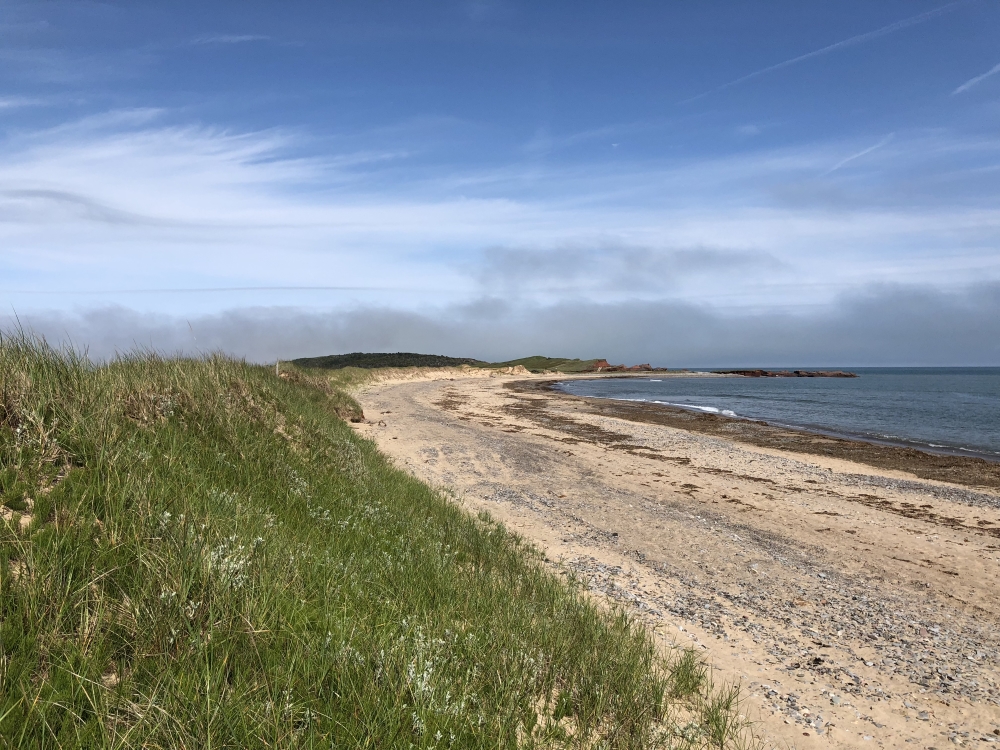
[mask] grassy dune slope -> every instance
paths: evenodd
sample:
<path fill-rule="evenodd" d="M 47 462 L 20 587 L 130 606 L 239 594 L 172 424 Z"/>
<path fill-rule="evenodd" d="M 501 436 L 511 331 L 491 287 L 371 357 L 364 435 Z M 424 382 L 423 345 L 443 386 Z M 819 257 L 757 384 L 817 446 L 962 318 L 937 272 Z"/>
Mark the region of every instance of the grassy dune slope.
<path fill-rule="evenodd" d="M 660 661 L 647 634 L 623 615 L 606 613 L 544 569 L 537 553 L 488 518 L 472 518 L 389 463 L 337 417 L 353 409 L 348 396 L 306 373 L 280 380 L 271 369 L 220 358 L 196 361 L 137 356 L 100 367 L 19 337 L 0 340 L 0 747 L 108 747 L 193 748 L 300 747 L 443 748 L 723 746 L 735 735 L 733 692 L 708 695 L 704 670 L 690 653 Z"/>
<path fill-rule="evenodd" d="M 503 367 L 520 365 L 533 372 L 539 372 L 547 370 L 566 373 L 576 373 L 590 371 L 598 360 L 594 359 L 589 360 L 554 358 L 538 355 L 504 362 L 492 363 L 486 365 L 492 367 Z"/>

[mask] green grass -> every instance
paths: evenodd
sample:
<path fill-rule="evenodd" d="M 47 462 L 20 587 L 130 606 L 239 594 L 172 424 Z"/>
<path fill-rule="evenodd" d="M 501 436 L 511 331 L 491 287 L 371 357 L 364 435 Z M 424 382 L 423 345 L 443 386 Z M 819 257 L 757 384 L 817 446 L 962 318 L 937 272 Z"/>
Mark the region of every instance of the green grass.
<path fill-rule="evenodd" d="M 534 356 L 502 362 L 488 362 L 467 358 L 455 358 L 438 355 L 432 355 L 409 353 L 352 353 L 348 354 L 296 359 L 290 362 L 297 367 L 308 370 L 329 370 L 352 369 L 368 370 L 384 368 L 413 367 L 455 367 L 465 365 L 480 368 L 490 368 L 509 367 L 520 365 L 533 372 L 551 371 L 569 373 L 586 372 L 592 370 L 597 359 L 585 360 Z"/>
<path fill-rule="evenodd" d="M 405 367 L 453 367 L 463 365 L 483 366 L 489 364 L 470 358 L 457 358 L 440 355 L 433 355 L 413 353 L 366 353 L 357 352 L 346 354 L 294 359 L 291 364 L 305 368 L 336 369 L 351 367 L 366 369 Z"/>
<path fill-rule="evenodd" d="M 547 370 L 566 373 L 576 373 L 590 371 L 597 359 L 584 360 L 576 359 L 554 358 L 537 355 L 504 362 L 492 363 L 486 363 L 478 366 L 495 367 L 504 367 L 520 365 L 533 372 L 541 372 Z"/>
<path fill-rule="evenodd" d="M 745 741 L 746 729 L 706 685 L 690 655 L 661 658 L 647 632 L 624 614 L 597 607 L 575 584 L 558 580 L 533 548 L 485 516 L 474 518 L 392 465 L 343 421 L 360 409 L 336 383 L 303 371 L 284 373 L 220 357 L 192 361 L 133 355 L 100 367 L 21 335 L 0 339 L 0 748 L 306 748 L 725 747 Z"/>

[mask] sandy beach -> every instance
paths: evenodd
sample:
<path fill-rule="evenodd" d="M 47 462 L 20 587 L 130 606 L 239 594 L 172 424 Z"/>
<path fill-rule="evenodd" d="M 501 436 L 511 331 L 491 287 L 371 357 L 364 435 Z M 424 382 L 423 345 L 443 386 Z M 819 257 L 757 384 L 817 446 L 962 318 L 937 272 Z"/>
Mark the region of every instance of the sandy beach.
<path fill-rule="evenodd" d="M 367 419 L 355 427 L 404 468 L 475 512 L 484 510 L 537 545 L 561 574 L 581 577 L 595 595 L 626 606 L 653 629 L 665 647 L 689 646 L 702 650 L 717 683 L 741 682 L 748 700 L 744 709 L 770 747 L 937 747 L 1000 742 L 1000 617 L 1000 465 L 856 443 L 670 409 L 578 398 L 551 391 L 551 378 L 510 375 L 468 377 L 455 371 L 371 384 L 357 394 Z"/>

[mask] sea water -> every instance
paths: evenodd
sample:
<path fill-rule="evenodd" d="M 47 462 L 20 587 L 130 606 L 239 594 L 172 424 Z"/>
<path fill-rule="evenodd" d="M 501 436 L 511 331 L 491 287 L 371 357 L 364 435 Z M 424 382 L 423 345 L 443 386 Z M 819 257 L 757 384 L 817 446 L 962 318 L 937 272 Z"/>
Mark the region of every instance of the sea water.
<path fill-rule="evenodd" d="M 860 376 L 856 378 L 825 378 L 665 377 L 571 380 L 557 384 L 560 389 L 575 395 L 671 405 L 691 410 L 764 421 L 774 424 L 856 439 L 914 447 L 940 453 L 977 456 L 1000 461 L 1000 368 L 825 368 L 850 370 Z"/>

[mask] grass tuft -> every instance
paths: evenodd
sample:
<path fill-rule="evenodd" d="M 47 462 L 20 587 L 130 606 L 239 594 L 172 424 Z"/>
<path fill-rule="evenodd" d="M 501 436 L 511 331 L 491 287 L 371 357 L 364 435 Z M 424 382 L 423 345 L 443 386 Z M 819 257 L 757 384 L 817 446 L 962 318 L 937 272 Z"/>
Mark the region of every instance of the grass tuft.
<path fill-rule="evenodd" d="M 669 693 L 672 698 L 681 699 L 689 699 L 699 696 L 703 691 L 707 678 L 707 666 L 694 649 L 684 649 L 671 666 L 669 682 Z"/>

